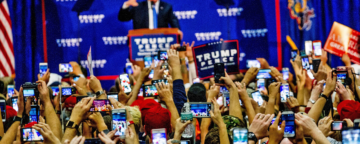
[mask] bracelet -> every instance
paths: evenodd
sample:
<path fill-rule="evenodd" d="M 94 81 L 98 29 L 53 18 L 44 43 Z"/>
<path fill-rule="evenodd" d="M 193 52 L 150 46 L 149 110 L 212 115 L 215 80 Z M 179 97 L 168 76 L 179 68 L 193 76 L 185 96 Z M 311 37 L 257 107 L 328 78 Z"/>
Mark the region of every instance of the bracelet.
<path fill-rule="evenodd" d="M 193 60 L 189 61 L 187 62 L 189 63 L 193 63 L 195 61 Z"/>

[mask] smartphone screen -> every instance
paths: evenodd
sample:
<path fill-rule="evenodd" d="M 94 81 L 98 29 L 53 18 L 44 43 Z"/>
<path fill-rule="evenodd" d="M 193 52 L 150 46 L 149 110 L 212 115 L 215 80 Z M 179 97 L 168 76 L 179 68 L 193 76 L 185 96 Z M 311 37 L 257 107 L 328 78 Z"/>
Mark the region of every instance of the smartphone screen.
<path fill-rule="evenodd" d="M 303 69 L 308 70 L 310 69 L 310 65 L 308 57 L 302 57 L 302 63 Z"/>
<path fill-rule="evenodd" d="M 257 60 L 247 60 L 247 68 L 256 67 L 256 68 L 260 68 L 261 66 L 259 61 Z"/>
<path fill-rule="evenodd" d="M 248 130 L 244 128 L 235 128 L 233 131 L 233 144 L 247 144 L 248 142 Z"/>
<path fill-rule="evenodd" d="M 36 130 L 32 128 L 24 128 L 20 129 L 22 130 L 22 141 L 25 142 L 38 141 L 42 141 L 44 140 L 42 135 Z"/>
<path fill-rule="evenodd" d="M 61 92 L 62 90 L 62 96 L 71 96 L 73 93 L 73 88 L 71 87 L 62 87 Z"/>
<path fill-rule="evenodd" d="M 283 84 L 280 86 L 280 90 L 281 102 L 286 102 L 287 98 L 289 98 L 289 85 L 287 84 Z"/>
<path fill-rule="evenodd" d="M 145 68 L 147 68 L 151 67 L 152 61 L 152 57 L 150 56 L 144 56 L 144 64 Z M 153 77 L 153 73 L 154 73 L 152 69 L 149 75 L 149 78 L 152 79 Z"/>
<path fill-rule="evenodd" d="M 265 89 L 265 80 L 263 79 L 259 79 L 257 82 L 257 89 L 260 91 L 264 91 Z"/>
<path fill-rule="evenodd" d="M 285 122 L 286 124 L 285 123 L 284 137 L 295 137 L 295 116 L 293 112 L 283 112 L 282 117 L 281 119 L 286 121 Z"/>
<path fill-rule="evenodd" d="M 190 105 L 190 109 L 193 115 L 193 117 L 197 118 L 204 117 L 210 117 L 210 112 L 212 109 L 212 103 L 189 103 Z"/>
<path fill-rule="evenodd" d="M 305 51 L 306 55 L 310 55 L 312 50 L 312 41 L 305 41 Z"/>
<path fill-rule="evenodd" d="M 40 114 L 39 107 L 35 105 L 32 105 L 31 108 L 29 115 L 29 122 L 38 122 L 38 119 Z"/>
<path fill-rule="evenodd" d="M 314 52 L 315 56 L 321 56 L 322 55 L 321 42 L 322 41 L 313 41 L 312 45 L 313 45 Z"/>
<path fill-rule="evenodd" d="M 132 63 L 126 63 L 126 73 L 129 74 L 133 74 Z"/>
<path fill-rule="evenodd" d="M 101 112 L 104 111 L 109 111 L 109 109 L 107 107 L 108 103 L 109 105 L 110 103 L 108 99 L 96 99 L 93 101 L 93 105 L 90 107 L 90 111 L 94 112 L 95 111 Z"/>
<path fill-rule="evenodd" d="M 87 97 L 89 96 L 76 96 L 76 103 L 80 102 L 82 99 Z"/>
<path fill-rule="evenodd" d="M 18 111 L 18 103 L 17 105 L 18 98 L 17 97 L 13 97 L 12 99 L 11 97 L 12 108 L 13 106 L 14 110 Z"/>
<path fill-rule="evenodd" d="M 165 61 L 162 65 L 162 69 L 166 69 L 164 71 L 164 78 L 166 78 L 170 75 L 168 65 L 167 61 L 166 63 Z"/>
<path fill-rule="evenodd" d="M 332 122 L 331 129 L 332 127 L 332 131 L 341 131 L 343 127 L 343 121 L 336 121 Z"/>
<path fill-rule="evenodd" d="M 144 92 L 143 96 L 146 97 L 153 97 L 158 96 L 158 93 L 155 85 L 144 85 L 143 88 L 143 94 Z"/>
<path fill-rule="evenodd" d="M 108 99 L 111 98 L 115 98 L 113 99 L 118 100 L 118 94 L 116 93 L 108 93 L 107 95 Z"/>
<path fill-rule="evenodd" d="M 68 73 L 68 72 L 72 72 L 73 70 L 72 66 L 68 63 L 62 63 L 64 64 L 59 64 L 59 72 Z"/>
<path fill-rule="evenodd" d="M 158 58 L 161 60 L 167 60 L 168 58 L 167 51 L 159 51 L 158 54 Z"/>
<path fill-rule="evenodd" d="M 318 69 L 320 65 L 321 61 L 320 59 L 314 59 L 312 60 L 313 64 L 313 70 L 316 74 L 318 71 Z"/>
<path fill-rule="evenodd" d="M 8 97 L 11 98 L 13 96 L 14 92 L 14 85 L 8 85 L 7 88 Z"/>
<path fill-rule="evenodd" d="M 270 72 L 272 71 L 269 69 L 262 69 L 260 70 L 259 71 L 256 77 L 258 79 L 267 79 L 271 78 Z"/>
<path fill-rule="evenodd" d="M 166 131 L 163 127 L 162 129 L 152 129 L 152 143 L 157 144 L 166 144 L 167 142 L 166 135 Z"/>
<path fill-rule="evenodd" d="M 287 68 L 283 68 L 282 70 L 283 78 L 284 80 L 288 80 L 289 78 L 289 69 Z"/>
<path fill-rule="evenodd" d="M 59 93 L 59 87 L 56 86 L 52 86 L 51 88 L 53 92 L 53 95 L 54 97 L 58 95 Z"/>
<path fill-rule="evenodd" d="M 47 63 L 40 63 L 39 65 L 39 69 L 40 77 L 42 77 L 46 72 L 48 68 L 48 67 Z"/>
<path fill-rule="evenodd" d="M 348 73 L 344 72 L 337 72 L 337 81 L 338 81 L 344 84 L 346 78 L 346 74 Z"/>
<path fill-rule="evenodd" d="M 139 90 L 138 97 L 143 97 L 144 95 L 143 88 L 142 86 Z"/>
<path fill-rule="evenodd" d="M 342 143 L 345 144 L 356 144 L 360 143 L 360 136 L 359 138 L 360 133 L 360 129 L 355 127 L 353 128 L 346 129 L 341 131 L 342 137 Z"/>
<path fill-rule="evenodd" d="M 190 144 L 190 141 L 188 140 L 181 140 L 180 144 Z"/>
<path fill-rule="evenodd" d="M 296 50 L 292 50 L 291 53 L 291 58 L 294 62 L 295 60 L 297 55 L 297 51 Z"/>
<path fill-rule="evenodd" d="M 98 138 L 94 138 L 90 139 L 85 139 L 84 144 L 102 144 L 102 141 Z"/>
<path fill-rule="evenodd" d="M 124 109 L 114 109 L 112 112 L 112 126 L 113 130 L 117 130 L 115 134 L 117 136 L 125 136 L 125 131 L 127 127 L 126 118 L 126 110 Z"/>
<path fill-rule="evenodd" d="M 28 89 L 24 89 L 23 91 L 23 95 L 24 97 L 35 96 L 35 89 L 30 89 L 32 88 Z"/>
<path fill-rule="evenodd" d="M 5 100 L 0 100 L 0 105 L 1 111 L 2 121 L 5 122 L 6 118 L 6 104 Z"/>
<path fill-rule="evenodd" d="M 168 83 L 167 79 L 161 79 L 157 80 L 152 80 L 152 85 L 156 85 L 154 84 L 159 83 L 163 82 L 165 82 L 163 83 L 167 85 Z"/>
<path fill-rule="evenodd" d="M 262 97 L 260 92 L 258 91 L 256 91 L 252 93 L 252 96 L 253 98 L 258 104 L 260 107 L 262 105 L 264 101 Z"/>
<path fill-rule="evenodd" d="M 119 76 L 121 83 L 121 87 L 122 85 L 123 90 L 125 93 L 129 93 L 131 92 L 131 88 L 129 76 L 128 74 L 122 74 Z"/>
<path fill-rule="evenodd" d="M 214 73 L 215 83 L 219 83 L 221 84 L 224 82 L 219 80 L 220 78 L 225 76 L 224 67 L 224 63 L 216 63 L 214 66 Z"/>

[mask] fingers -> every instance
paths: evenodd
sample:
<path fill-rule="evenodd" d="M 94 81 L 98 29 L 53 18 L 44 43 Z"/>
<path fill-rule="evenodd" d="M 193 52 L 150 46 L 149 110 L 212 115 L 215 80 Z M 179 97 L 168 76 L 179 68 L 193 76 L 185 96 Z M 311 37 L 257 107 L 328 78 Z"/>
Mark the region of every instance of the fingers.
<path fill-rule="evenodd" d="M 86 108 L 90 108 L 93 103 L 93 102 L 95 98 L 96 97 L 92 97 L 92 99 L 91 97 L 87 104 L 86 106 L 88 107 Z M 86 103 L 85 102 L 85 104 L 86 104 Z"/>
<path fill-rule="evenodd" d="M 275 121 L 273 124 L 278 125 L 281 117 L 281 112 L 279 112 Z M 284 123 L 284 122 L 283 121 L 283 123 Z"/>
<path fill-rule="evenodd" d="M 270 114 L 266 114 L 262 120 L 264 121 L 268 121 L 268 119 L 272 116 Z"/>
<path fill-rule="evenodd" d="M 272 120 L 275 116 L 274 114 L 271 114 L 269 118 L 267 119 L 266 123 L 269 124 L 270 124 Z"/>
<path fill-rule="evenodd" d="M 283 120 L 281 126 L 281 130 L 283 133 L 286 125 L 286 124 L 285 120 Z"/>
<path fill-rule="evenodd" d="M 257 113 L 254 118 L 255 119 L 259 119 L 261 114 L 262 113 Z"/>

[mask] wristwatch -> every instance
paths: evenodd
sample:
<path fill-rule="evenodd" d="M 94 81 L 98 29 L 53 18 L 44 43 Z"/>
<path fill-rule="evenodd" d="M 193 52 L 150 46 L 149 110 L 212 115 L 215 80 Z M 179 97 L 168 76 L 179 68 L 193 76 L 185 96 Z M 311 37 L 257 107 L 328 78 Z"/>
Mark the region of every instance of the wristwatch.
<path fill-rule="evenodd" d="M 73 128 L 78 129 L 79 126 L 72 121 L 68 121 L 66 125 L 67 128 Z"/>
<path fill-rule="evenodd" d="M 322 97 L 326 99 L 327 101 L 328 97 L 324 94 L 322 93 L 320 97 L 321 98 Z"/>
<path fill-rule="evenodd" d="M 17 116 L 16 115 L 13 119 L 14 123 L 16 121 L 20 121 L 21 123 L 22 118 L 21 118 Z"/>
<path fill-rule="evenodd" d="M 181 143 L 181 141 L 179 140 L 171 140 L 171 143 Z"/>
<path fill-rule="evenodd" d="M 309 101 L 313 104 L 315 104 L 316 101 L 315 101 L 310 98 Z"/>
<path fill-rule="evenodd" d="M 104 94 L 104 91 L 101 90 L 101 91 L 96 92 L 96 96 L 100 96 L 100 95 Z"/>
<path fill-rule="evenodd" d="M 131 126 L 129 125 L 134 124 L 134 121 L 128 121 L 127 124 L 127 126 Z"/>
<path fill-rule="evenodd" d="M 258 140 L 254 133 L 252 132 L 248 132 L 248 139 L 251 140 L 252 140 L 256 143 Z"/>

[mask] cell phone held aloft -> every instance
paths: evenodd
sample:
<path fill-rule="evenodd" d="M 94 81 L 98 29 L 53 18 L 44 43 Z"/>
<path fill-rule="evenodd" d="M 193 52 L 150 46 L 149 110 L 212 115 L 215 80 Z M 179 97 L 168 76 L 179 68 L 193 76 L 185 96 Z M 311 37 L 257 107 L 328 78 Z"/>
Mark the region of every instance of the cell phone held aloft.
<path fill-rule="evenodd" d="M 214 66 L 214 75 L 215 83 L 220 84 L 224 84 L 224 81 L 219 79 L 222 77 L 225 77 L 224 67 L 224 63 L 216 63 Z"/>

